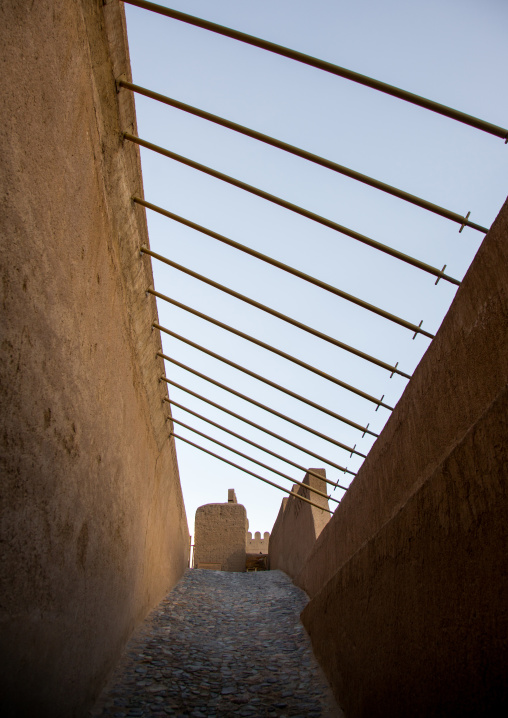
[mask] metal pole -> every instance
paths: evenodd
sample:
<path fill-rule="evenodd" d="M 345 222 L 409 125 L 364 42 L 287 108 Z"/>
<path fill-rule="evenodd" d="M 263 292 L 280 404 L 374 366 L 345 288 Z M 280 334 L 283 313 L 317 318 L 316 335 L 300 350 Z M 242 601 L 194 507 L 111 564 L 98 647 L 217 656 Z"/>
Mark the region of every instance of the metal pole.
<path fill-rule="evenodd" d="M 125 139 L 151 150 L 238 188 L 275 204 L 340 233 L 350 237 L 384 253 L 440 278 L 445 279 L 446 275 L 440 270 L 412 257 L 326 218 L 276 196 L 254 187 L 223 173 L 219 172 L 185 157 L 148 142 L 128 133 L 124 133 Z M 453 284 L 461 284 L 457 280 L 453 280 Z"/>
<path fill-rule="evenodd" d="M 363 301 L 334 287 L 301 272 L 269 258 L 266 258 L 267 263 L 280 267 L 289 273 L 302 279 L 331 293 L 366 309 L 408 329 L 416 333 L 420 333 L 432 339 L 435 336 L 418 326 Z M 152 251 L 144 244 L 140 249 L 140 253 L 145 253 L 165 263 L 166 258 Z M 253 254 L 249 250 L 247 254 Z"/>
<path fill-rule="evenodd" d="M 223 357 L 201 347 L 201 350 L 228 365 L 292 397 L 344 423 L 360 431 L 363 435 L 368 434 L 377 438 L 379 435 L 373 432 L 367 427 L 362 426 L 336 413 L 331 410 L 304 397 L 284 387 Z M 186 365 L 183 365 L 165 354 L 158 352 L 158 355 L 170 362 L 182 366 L 186 369 Z M 152 325 L 162 331 L 171 335 L 170 331 L 154 322 Z"/>
<path fill-rule="evenodd" d="M 194 411 L 187 407 L 176 404 L 168 399 L 168 403 L 179 406 L 185 411 L 215 427 L 229 434 L 274 457 L 287 463 L 300 470 L 318 478 L 335 487 L 340 488 L 346 491 L 347 487 L 343 486 L 338 483 L 330 481 L 318 474 L 314 473 L 311 469 L 307 469 L 287 458 L 282 456 L 263 446 L 254 442 L 246 437 L 234 432 L 226 427 L 213 421 Z M 172 415 L 170 420 L 187 428 L 192 428 L 175 419 Z"/>
<path fill-rule="evenodd" d="M 304 484 L 304 483 L 294 479 L 290 476 L 239 451 L 226 444 L 221 442 L 202 432 L 184 423 L 172 418 L 173 422 L 182 426 L 204 438 L 256 464 L 270 471 L 279 475 L 284 478 L 307 488 L 323 497 L 339 503 L 339 500 L 335 499 L 320 491 Z M 321 479 L 323 478 L 316 474 L 312 474 Z"/>
<path fill-rule="evenodd" d="M 260 480 L 286 493 L 295 497 L 333 515 L 333 511 L 318 505 L 307 499 L 264 478 L 226 459 L 191 441 L 172 432 L 170 435 L 204 452 L 246 473 L 251 475 Z"/>
<path fill-rule="evenodd" d="M 410 375 L 403 372 L 397 368 L 398 363 L 394 366 L 382 361 L 312 328 L 277 311 L 245 296 L 193 271 L 166 258 L 161 258 L 150 250 L 146 253 L 172 267 L 215 288 L 286 322 L 334 345 L 391 372 L 392 376 L 395 373 L 405 378 L 410 379 Z M 148 287 L 147 292 L 157 296 L 159 294 L 153 289 Z"/>
<path fill-rule="evenodd" d="M 170 361 L 174 364 L 220 388 L 260 408 L 301 428 L 327 441 L 344 450 L 366 459 L 366 455 L 360 452 L 354 447 L 350 447 L 338 441 L 333 438 L 321 433 L 306 425 L 301 423 L 296 420 L 233 389 L 202 373 L 172 359 Z M 162 376 L 161 379 L 167 383 L 188 392 L 189 390 L 174 381 Z"/>
<path fill-rule="evenodd" d="M 165 295 L 152 290 L 150 293 L 177 307 L 182 309 L 206 321 L 269 351 L 359 396 L 377 405 L 393 411 L 393 407 L 371 395 L 328 374 L 270 345 L 207 315 Z M 155 326 L 169 335 L 197 349 L 223 361 L 225 359 L 198 344 L 169 329 L 164 329 L 155 322 Z"/>
<path fill-rule="evenodd" d="M 388 364 L 337 340 L 281 313 L 222 285 L 180 265 L 166 258 L 162 260 L 168 265 L 175 268 L 180 271 L 222 291 L 240 300 L 288 323 L 339 348 L 343 349 L 384 369 L 391 372 L 392 376 L 395 373 L 405 378 L 410 379 L 410 375 L 398 369 L 398 363 L 394 366 Z M 159 293 L 149 287 L 146 291 L 158 297 Z M 155 254 L 150 251 L 150 257 Z M 159 259 L 159 255 L 153 258 Z"/>
<path fill-rule="evenodd" d="M 288 439 L 283 437 L 260 425 L 203 396 L 196 392 L 173 382 L 170 382 L 185 392 L 251 426 L 309 455 L 322 461 L 338 470 L 355 476 L 356 473 L 331 461 Z M 165 396 L 163 400 L 171 405 L 176 406 L 185 410 L 190 411 L 187 407 Z M 327 479 L 327 483 L 331 483 Z"/>
<path fill-rule="evenodd" d="M 143 0 L 123 0 L 129 4 L 137 6 L 171 18 L 271 52 L 344 78 L 432 111 L 503 139 L 508 139 L 508 130 L 462 112 L 380 81 L 347 69 L 291 49 L 218 24 Z"/>
<path fill-rule="evenodd" d="M 131 196 L 132 201 L 141 205 L 197 231 L 258 259 L 333 293 L 341 297 L 345 297 L 344 293 L 340 290 L 322 281 L 304 273 L 281 262 L 204 227 L 162 208 L 152 204 L 136 196 Z M 459 281 L 443 273 L 443 270 L 439 270 L 416 260 L 418 267 L 438 277 L 458 286 L 461 285 Z M 351 299 L 351 294 L 346 296 Z M 432 338 L 434 335 L 427 335 Z"/>
<path fill-rule="evenodd" d="M 462 226 L 468 226 L 478 231 L 486 233 L 488 229 L 470 221 L 467 217 L 442 207 L 349 168 L 246 127 L 200 109 L 152 91 L 138 85 L 120 79 L 117 85 L 162 103 L 206 120 L 294 155 L 396 197 L 454 222 Z"/>

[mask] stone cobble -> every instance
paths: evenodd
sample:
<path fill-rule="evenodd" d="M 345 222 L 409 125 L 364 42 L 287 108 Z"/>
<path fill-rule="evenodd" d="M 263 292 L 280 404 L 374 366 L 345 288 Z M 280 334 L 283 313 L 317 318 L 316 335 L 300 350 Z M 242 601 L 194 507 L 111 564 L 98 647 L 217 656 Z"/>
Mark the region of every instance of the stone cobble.
<path fill-rule="evenodd" d="M 310 641 L 298 617 L 308 599 L 283 572 L 231 573 L 194 569 L 187 571 L 183 578 L 151 614 L 129 644 L 112 680 L 92 714 L 106 718 L 146 717 L 215 718 L 230 716 L 284 718 L 329 718 L 342 716 L 313 654 Z"/>

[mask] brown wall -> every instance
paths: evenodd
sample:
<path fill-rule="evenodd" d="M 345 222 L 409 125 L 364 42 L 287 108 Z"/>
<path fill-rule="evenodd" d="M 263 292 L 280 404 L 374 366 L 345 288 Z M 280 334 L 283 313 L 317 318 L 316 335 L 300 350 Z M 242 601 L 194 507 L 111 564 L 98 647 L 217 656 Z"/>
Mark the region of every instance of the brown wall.
<path fill-rule="evenodd" d="M 265 531 L 262 538 L 261 533 L 256 531 L 253 537 L 252 532 L 248 531 L 246 538 L 246 553 L 257 554 L 261 553 L 264 554 L 268 554 L 269 550 L 270 533 Z"/>
<path fill-rule="evenodd" d="M 280 510 L 270 536 L 269 562 L 271 570 L 278 569 L 282 570 L 294 579 L 301 571 L 320 534 L 330 519 L 330 513 L 313 506 L 290 495 L 282 501 Z M 325 469 L 310 469 L 316 474 L 323 475 L 323 480 L 309 473 L 304 476 L 303 483 L 326 494 L 327 489 Z M 304 487 L 295 484 L 292 488 L 293 492 L 306 498 L 325 509 L 329 508 L 328 499 L 317 494 Z"/>
<path fill-rule="evenodd" d="M 243 505 L 233 502 L 202 505 L 197 509 L 195 519 L 194 567 L 200 568 L 202 564 L 216 564 L 222 571 L 239 572 L 244 572 L 246 567 L 246 541 L 247 519 L 246 511 Z"/>
<path fill-rule="evenodd" d="M 177 581 L 187 564 L 189 538 L 173 442 L 168 441 L 167 408 L 163 408 L 162 361 L 155 358 L 161 339 L 150 327 L 157 314 L 153 298 L 144 295 L 152 280 L 149 259 L 139 257 L 139 246 L 148 240 L 144 214 L 130 202 L 131 193 L 143 191 L 137 148 L 121 144 L 120 131 L 135 124 L 133 100 L 127 91 L 116 94 L 114 77 L 129 70 L 123 11 L 115 0 L 102 7 L 102 0 L 58 0 L 34 2 L 5 1 L 0 4 L 0 51 L 2 55 L 1 212 L 2 251 L 1 424 L 2 512 L 0 715 L 5 716 L 85 716 L 134 627 Z"/>
<path fill-rule="evenodd" d="M 508 268 L 507 263 L 508 203 L 506 203 L 477 254 L 435 338 L 421 361 L 389 420 L 335 513 L 334 517 L 316 543 L 313 555 L 319 555 L 319 560 L 308 561 L 297 582 L 310 596 L 314 595 L 344 562 L 397 513 L 449 454 L 506 386 L 508 374 L 507 307 Z"/>
<path fill-rule="evenodd" d="M 438 333 L 416 371 L 396 409 L 327 527 L 322 533 L 297 581 L 313 598 L 301 615 L 317 654 L 348 716 L 405 716 L 496 715 L 494 705 L 508 705 L 508 615 L 506 599 L 508 593 L 507 464 L 508 295 L 508 202 L 484 241 Z"/>

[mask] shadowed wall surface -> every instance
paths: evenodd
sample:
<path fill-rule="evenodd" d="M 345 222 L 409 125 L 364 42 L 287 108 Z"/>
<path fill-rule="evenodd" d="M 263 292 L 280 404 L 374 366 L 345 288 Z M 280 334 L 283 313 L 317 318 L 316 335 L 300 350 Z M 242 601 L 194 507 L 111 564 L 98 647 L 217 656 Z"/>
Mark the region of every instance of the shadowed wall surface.
<path fill-rule="evenodd" d="M 117 0 L 56 0 L 30 3 L 7 0 L 0 5 L 0 39 L 3 86 L 1 157 L 2 306 L 1 375 L 2 555 L 0 705 L 1 716 L 83 716 L 94 701 L 134 627 L 177 581 L 187 564 L 189 538 L 173 441 L 168 441 L 167 408 L 163 409 L 162 360 L 155 357 L 161 341 L 150 325 L 157 316 L 154 298 L 144 296 L 152 280 L 149 260 L 139 256 L 139 246 L 148 240 L 144 212 L 130 203 L 131 194 L 143 191 L 138 150 L 132 145 L 122 146 L 120 131 L 136 127 L 131 93 L 116 93 L 114 77 L 130 73 L 123 12 Z"/>
<path fill-rule="evenodd" d="M 379 438 L 295 581 L 313 597 L 301 616 L 316 653 L 348 717 L 495 715 L 501 706 L 508 707 L 508 654 L 507 479 L 508 279 L 508 202 L 486 237 L 438 333 Z"/>
<path fill-rule="evenodd" d="M 280 510 L 270 536 L 270 549 L 269 553 L 270 569 L 278 569 L 282 570 L 294 579 L 300 572 L 315 544 L 316 540 L 330 519 L 328 511 L 322 510 L 290 495 L 282 501 Z M 327 489 L 325 469 L 312 469 L 313 473 L 323 475 L 323 480 L 309 473 L 304 476 L 303 483 L 326 494 Z M 302 486 L 295 484 L 291 490 L 325 509 L 329 508 L 328 499 L 317 494 Z"/>

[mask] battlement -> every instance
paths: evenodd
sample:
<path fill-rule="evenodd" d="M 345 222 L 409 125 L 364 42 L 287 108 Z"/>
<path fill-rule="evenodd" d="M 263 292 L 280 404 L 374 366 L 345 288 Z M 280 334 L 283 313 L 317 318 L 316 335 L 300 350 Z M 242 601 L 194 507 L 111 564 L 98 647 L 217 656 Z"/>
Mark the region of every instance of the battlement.
<path fill-rule="evenodd" d="M 246 553 L 258 553 L 269 554 L 269 546 L 270 532 L 264 532 L 262 539 L 259 531 L 255 532 L 254 537 L 252 536 L 252 532 L 248 531 L 246 537 Z"/>

